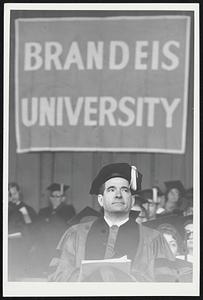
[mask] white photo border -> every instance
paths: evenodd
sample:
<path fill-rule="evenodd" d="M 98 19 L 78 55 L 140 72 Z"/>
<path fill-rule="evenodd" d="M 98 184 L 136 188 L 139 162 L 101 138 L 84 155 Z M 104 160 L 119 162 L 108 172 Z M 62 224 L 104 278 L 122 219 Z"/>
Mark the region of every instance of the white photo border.
<path fill-rule="evenodd" d="M 158 4 L 153 3 L 135 4 L 123 3 L 115 4 L 91 4 L 83 3 L 79 4 L 41 3 L 30 4 L 24 3 L 8 3 L 4 5 L 4 121 L 3 130 L 4 134 L 3 139 L 3 212 L 3 296 L 9 297 L 18 296 L 64 296 L 68 297 L 73 296 L 198 296 L 200 287 L 200 251 L 199 246 L 200 242 L 199 238 L 200 228 L 200 206 L 199 201 L 200 197 L 199 190 L 200 189 L 199 168 L 200 163 L 199 154 L 199 91 L 200 87 L 199 76 L 199 5 L 194 3 L 176 4 L 172 3 Z M 198 200 L 194 202 L 194 255 L 195 259 L 194 264 L 193 283 L 80 283 L 28 282 L 8 282 L 7 277 L 8 277 L 7 262 L 8 257 L 7 253 L 8 243 L 7 239 L 8 235 L 7 224 L 8 218 L 7 214 L 8 208 L 8 197 L 7 193 L 8 181 L 8 164 L 9 142 L 9 88 L 10 36 L 10 20 L 11 12 L 17 10 L 58 10 L 105 10 L 114 11 L 121 10 L 126 11 L 130 10 L 153 11 L 190 11 L 194 12 L 194 118 L 193 171 L 193 176 L 194 198 Z"/>

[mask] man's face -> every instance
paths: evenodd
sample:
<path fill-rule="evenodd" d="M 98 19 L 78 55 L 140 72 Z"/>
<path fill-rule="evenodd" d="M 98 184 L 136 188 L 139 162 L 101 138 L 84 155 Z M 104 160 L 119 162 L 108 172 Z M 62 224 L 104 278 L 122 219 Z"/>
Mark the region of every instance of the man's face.
<path fill-rule="evenodd" d="M 20 199 L 20 197 L 19 192 L 15 186 L 13 188 L 12 186 L 9 190 L 9 201 L 14 202 L 12 203 L 17 203 Z"/>
<path fill-rule="evenodd" d="M 134 199 L 131 194 L 129 183 L 126 179 L 118 177 L 114 177 L 116 178 L 112 178 L 105 182 L 103 195 L 98 195 L 98 201 L 101 207 L 103 207 L 105 212 L 116 213 L 128 213 L 131 209 L 134 204 Z"/>
<path fill-rule="evenodd" d="M 146 210 L 148 213 L 148 217 L 151 218 L 155 216 L 157 206 L 156 203 L 152 202 L 152 199 L 148 199 L 149 202 L 144 204 L 143 205 L 143 206 Z"/>
<path fill-rule="evenodd" d="M 52 206 L 54 209 L 58 207 L 60 205 L 64 198 L 60 191 L 53 191 L 50 197 L 50 199 Z"/>
<path fill-rule="evenodd" d="M 168 201 L 175 202 L 177 202 L 179 198 L 180 194 L 178 189 L 176 188 L 172 188 L 168 193 Z"/>

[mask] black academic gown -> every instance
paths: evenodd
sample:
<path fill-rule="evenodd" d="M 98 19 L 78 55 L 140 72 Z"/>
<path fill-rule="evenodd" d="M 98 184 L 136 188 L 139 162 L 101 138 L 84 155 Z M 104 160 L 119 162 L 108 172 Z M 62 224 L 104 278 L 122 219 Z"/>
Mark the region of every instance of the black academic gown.
<path fill-rule="evenodd" d="M 8 231 L 9 235 L 8 240 L 8 276 L 9 280 L 14 281 L 19 280 L 23 277 L 26 277 L 28 273 L 29 257 L 29 252 L 32 246 L 32 241 L 33 227 L 37 217 L 37 215 L 33 208 L 27 205 L 21 201 L 18 205 L 10 202 L 8 208 Z M 26 221 L 21 211 L 19 210 L 23 207 L 26 208 L 29 217 L 30 223 L 26 223 Z"/>
<path fill-rule="evenodd" d="M 120 226 L 115 243 L 114 250 L 114 254 L 111 258 L 117 258 L 126 255 L 129 259 L 133 259 L 134 256 L 137 250 L 139 238 L 139 225 L 131 217 L 127 222 Z M 103 217 L 96 220 L 93 224 L 88 234 L 86 244 L 85 254 L 85 259 L 104 259 L 107 241 L 109 233 L 109 226 L 105 221 Z"/>
<path fill-rule="evenodd" d="M 17 204 L 10 202 L 9 201 L 8 210 L 8 229 L 9 233 L 19 232 L 23 233 L 25 229 L 26 231 L 27 226 L 25 226 L 35 222 L 37 218 L 37 215 L 33 208 L 21 201 L 21 202 Z M 27 211 L 31 222 L 32 223 L 26 224 L 25 217 L 24 219 L 22 212 L 19 210 L 24 207 Z"/>
<path fill-rule="evenodd" d="M 119 258 L 127 255 L 127 258 L 133 260 L 137 250 L 139 238 L 139 226 L 131 217 L 128 221 L 119 227 L 115 242 L 113 242 L 114 246 L 114 249 L 111 257 L 107 258 Z M 103 217 L 96 220 L 90 230 L 87 237 L 85 253 L 85 259 L 99 259 L 101 260 L 106 258 L 105 256 L 106 246 L 108 242 L 109 231 L 110 229 L 108 225 L 105 221 Z M 118 269 L 111 267 L 109 270 L 109 268 L 102 273 L 100 270 L 94 272 L 89 276 L 84 279 L 86 282 L 101 281 L 108 281 L 111 277 L 111 281 L 133 281 L 130 275 Z"/>
<path fill-rule="evenodd" d="M 72 205 L 68 205 L 64 203 L 62 203 L 55 209 L 54 209 L 50 206 L 43 208 L 40 210 L 38 215 L 40 220 L 49 220 L 48 222 L 50 223 L 55 221 L 57 218 L 66 221 L 64 222 L 68 222 L 75 214 L 75 210 L 73 206 Z"/>

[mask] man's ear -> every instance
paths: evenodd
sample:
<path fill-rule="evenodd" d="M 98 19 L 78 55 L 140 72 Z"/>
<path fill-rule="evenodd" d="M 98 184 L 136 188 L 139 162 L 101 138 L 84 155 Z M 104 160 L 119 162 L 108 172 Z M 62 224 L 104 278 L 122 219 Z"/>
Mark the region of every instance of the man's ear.
<path fill-rule="evenodd" d="M 97 197 L 99 205 L 102 207 L 103 207 L 103 195 L 101 194 L 100 193 Z"/>
<path fill-rule="evenodd" d="M 134 205 L 135 203 L 135 196 L 134 195 L 130 196 L 132 197 L 131 205 L 131 209 Z"/>

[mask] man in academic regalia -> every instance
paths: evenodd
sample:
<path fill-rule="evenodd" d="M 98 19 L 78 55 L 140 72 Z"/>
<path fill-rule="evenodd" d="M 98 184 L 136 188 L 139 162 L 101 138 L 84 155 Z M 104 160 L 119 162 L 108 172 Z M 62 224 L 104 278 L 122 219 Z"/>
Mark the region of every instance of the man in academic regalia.
<path fill-rule="evenodd" d="M 9 195 L 8 212 L 8 272 L 9 280 L 18 280 L 22 277 L 25 277 L 27 273 L 28 254 L 30 249 L 32 245 L 32 234 L 33 226 L 36 220 L 37 215 L 33 208 L 26 204 L 22 200 L 22 194 L 20 188 L 18 184 L 13 182 L 14 183 L 9 183 L 8 191 Z"/>
<path fill-rule="evenodd" d="M 49 192 L 49 206 L 43 208 L 39 211 L 38 218 L 35 228 L 35 243 L 30 256 L 31 262 L 32 267 L 30 269 L 31 273 L 30 276 L 46 276 L 49 263 L 54 253 L 56 247 L 61 235 L 63 234 L 68 227 L 67 223 L 75 214 L 75 210 L 73 206 L 69 204 L 66 204 L 66 197 L 65 193 L 69 187 L 68 185 L 60 184 L 56 183 L 52 183 L 47 189 Z"/>
<path fill-rule="evenodd" d="M 53 183 L 46 189 L 50 192 L 49 201 L 49 206 L 41 209 L 39 212 L 39 219 L 43 219 L 50 223 L 52 222 L 57 218 L 65 221 L 66 222 L 72 218 L 75 214 L 75 210 L 72 204 L 66 204 L 66 199 L 65 192 L 68 190 L 69 186 L 63 184 Z"/>
<path fill-rule="evenodd" d="M 99 268 L 95 271 L 87 278 L 82 281 L 154 281 L 154 262 L 156 258 L 161 257 L 174 258 L 166 241 L 160 233 L 137 223 L 134 218 L 130 218 L 130 211 L 134 203 L 134 199 L 131 195 L 141 188 L 141 182 L 142 176 L 135 167 L 125 163 L 117 163 L 104 166 L 94 180 L 90 190 L 90 194 L 96 194 L 100 205 L 104 210 L 104 215 L 97 219 L 86 223 L 78 224 L 69 228 L 63 236 L 57 247 L 59 256 L 53 258 L 50 265 L 54 271 L 49 277 L 49 281 L 79 281 L 79 275 L 82 260 L 100 260 L 118 258 L 126 256 L 131 261 L 130 272 L 125 274 L 121 271 L 116 270 L 110 267 L 104 268 Z"/>
<path fill-rule="evenodd" d="M 19 185 L 16 183 L 9 183 L 9 187 L 8 189 L 9 194 L 8 215 L 8 223 L 9 229 L 8 227 L 9 233 L 10 233 L 18 231 L 23 231 L 25 227 L 26 224 L 31 224 L 36 221 L 37 215 L 33 208 L 26 204 L 22 201 L 22 196 Z"/>

